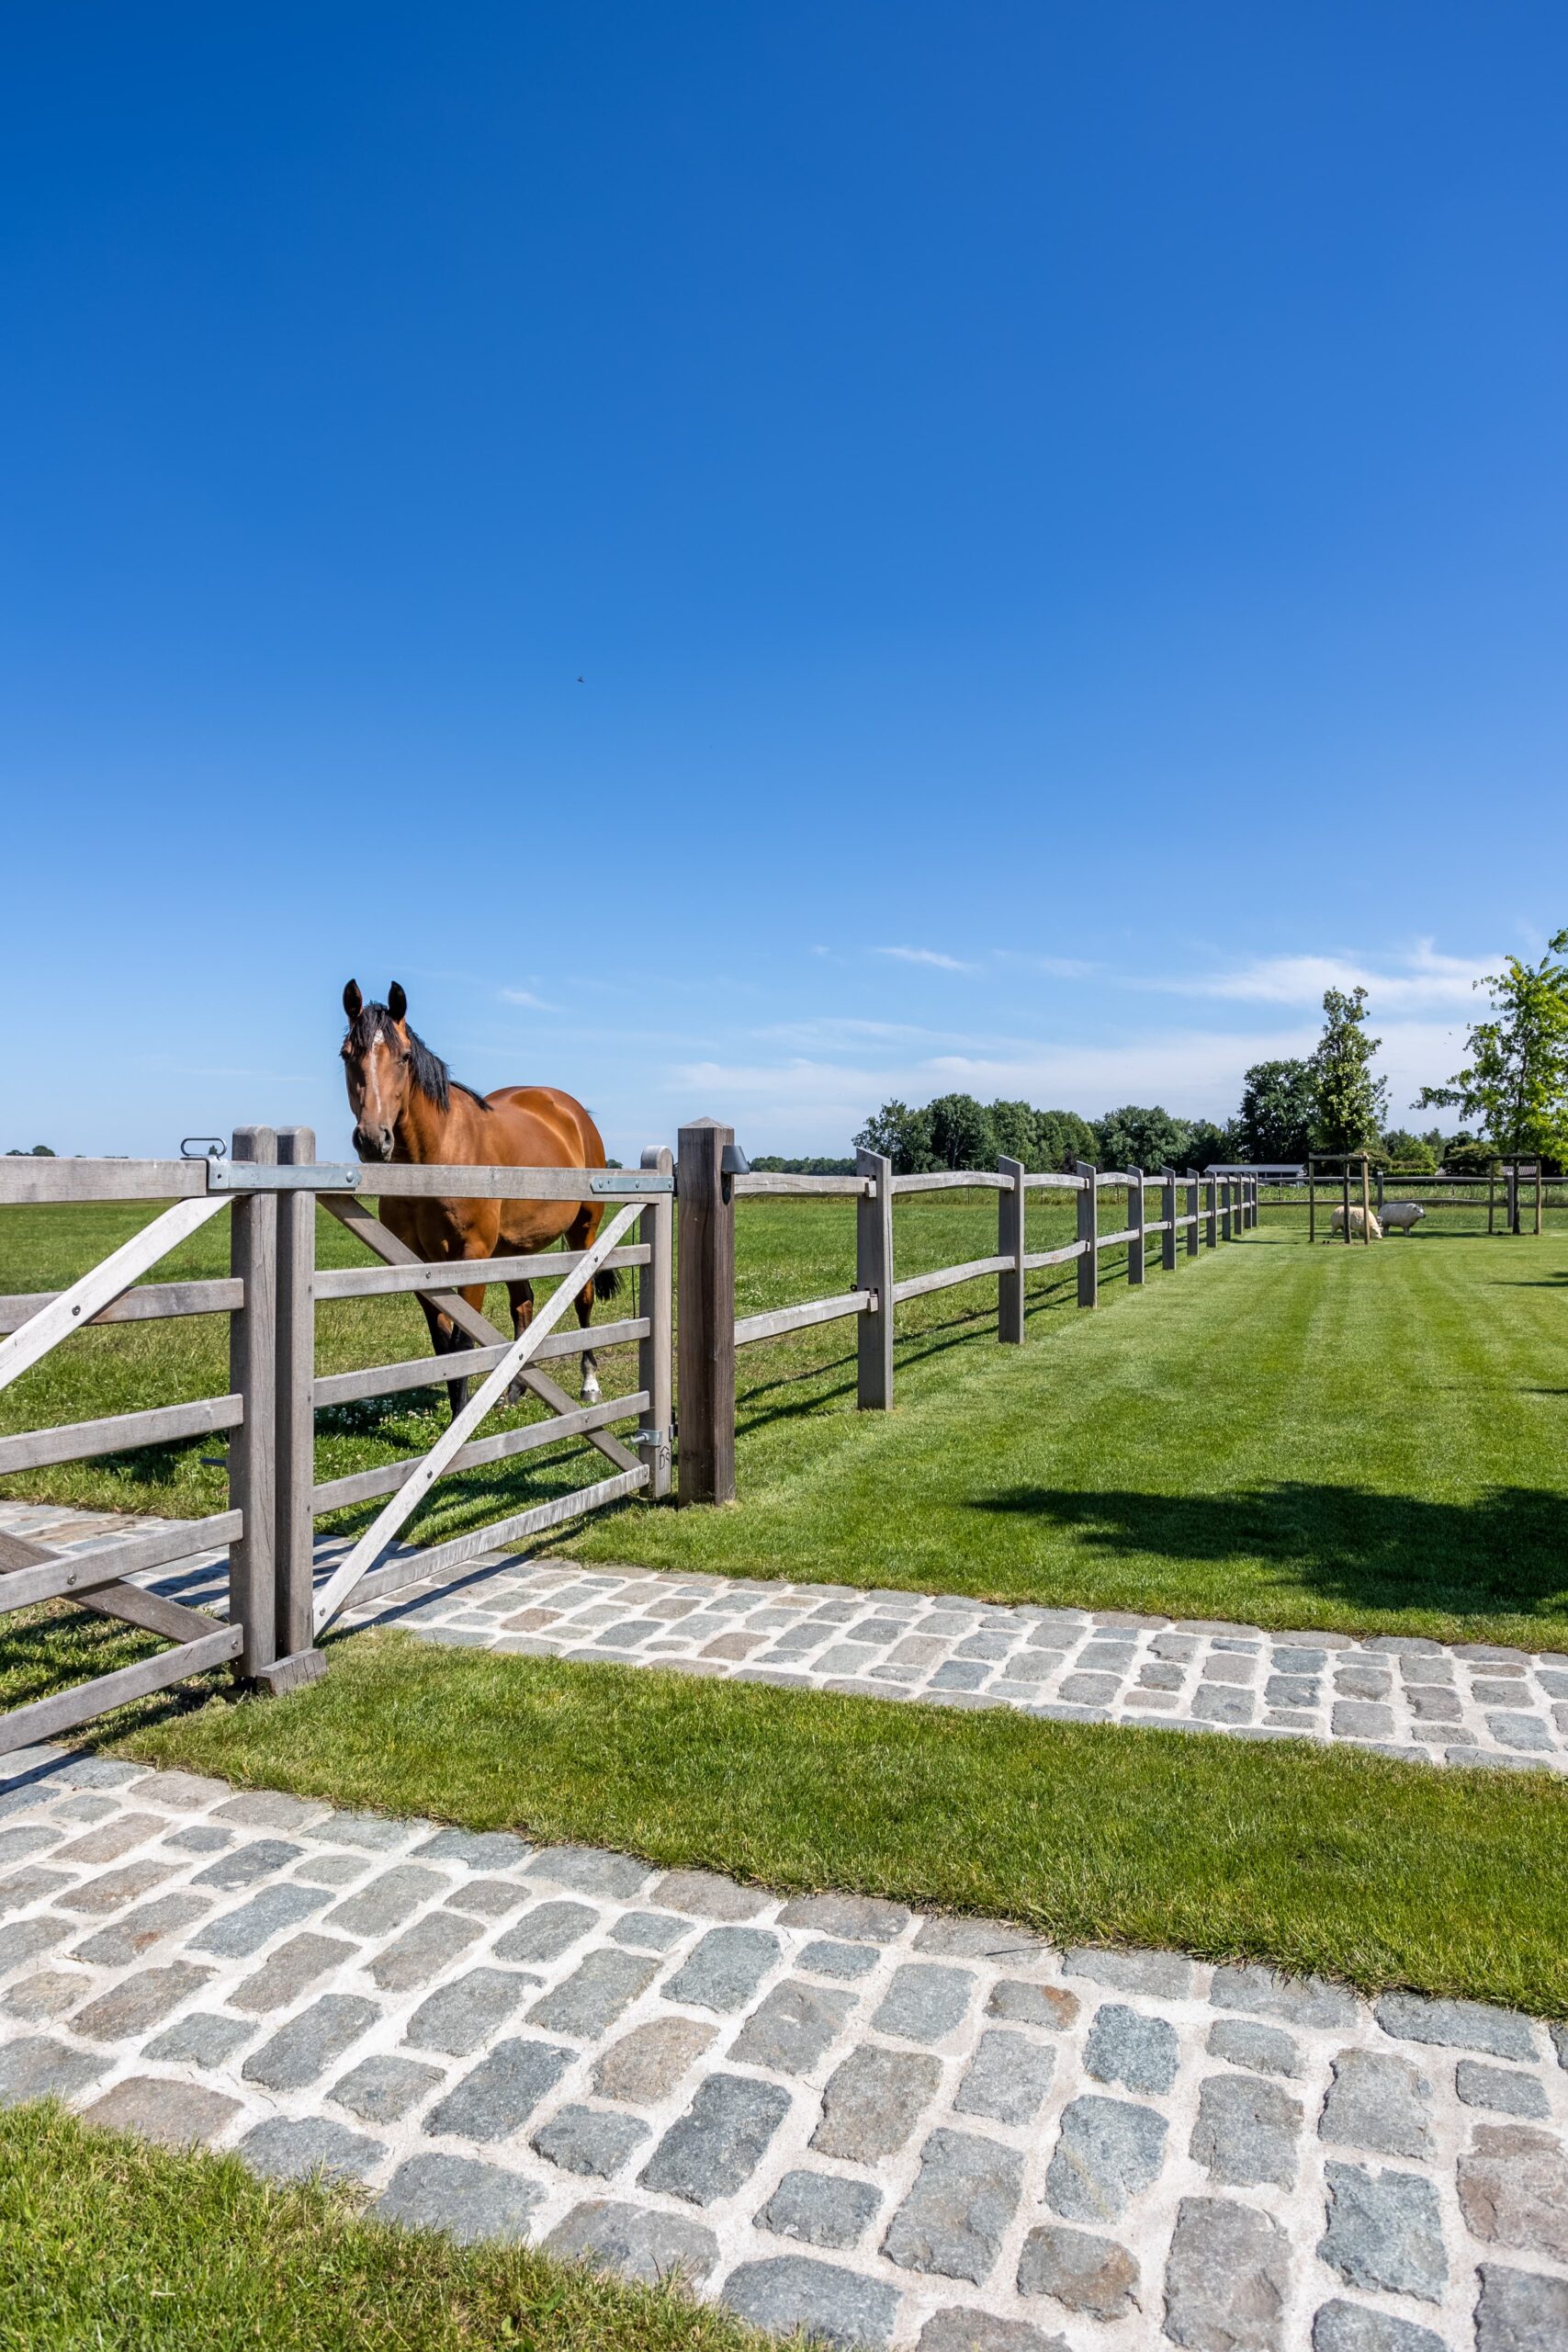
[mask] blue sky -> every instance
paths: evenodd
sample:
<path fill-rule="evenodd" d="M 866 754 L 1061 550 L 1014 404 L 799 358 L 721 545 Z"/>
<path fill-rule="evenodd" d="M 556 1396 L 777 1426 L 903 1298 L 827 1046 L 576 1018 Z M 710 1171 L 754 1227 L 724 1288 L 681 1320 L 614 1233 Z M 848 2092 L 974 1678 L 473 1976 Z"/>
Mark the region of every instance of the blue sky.
<path fill-rule="evenodd" d="M 1221 1113 L 1250 1059 L 1307 1046 L 1325 980 L 1366 978 L 1397 1104 L 1454 1066 L 1476 974 L 1564 922 L 1568 181 L 1560 127 L 1568 24 L 1561 6 L 921 5 L 405 6 L 112 7 L 6 12 L 0 137 L 0 775 L 6 849 L 0 1143 L 146 1152 L 247 1119 L 309 1120 L 343 1150 L 339 991 L 402 979 L 420 1031 L 479 1087 L 536 1079 L 581 1094 L 623 1158 L 701 1113 L 731 1119 L 751 1149 L 838 1150 L 877 1101 L 961 1086 L 1095 1112 L 1129 1098 Z"/>

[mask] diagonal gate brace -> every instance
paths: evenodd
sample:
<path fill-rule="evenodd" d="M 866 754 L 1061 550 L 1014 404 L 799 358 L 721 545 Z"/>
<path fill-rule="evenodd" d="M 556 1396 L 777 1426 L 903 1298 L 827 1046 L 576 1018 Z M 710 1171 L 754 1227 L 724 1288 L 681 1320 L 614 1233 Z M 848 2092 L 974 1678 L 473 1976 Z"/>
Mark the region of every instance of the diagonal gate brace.
<path fill-rule="evenodd" d="M 341 1608 L 356 1583 L 381 1561 L 402 1524 L 527 1363 L 529 1356 L 564 1314 L 582 1284 L 590 1280 L 644 1207 L 640 1201 L 629 1204 L 605 1225 L 591 1248 L 583 1254 L 571 1280 L 561 1282 L 548 1302 L 510 1348 L 461 1412 L 452 1419 L 403 1487 L 392 1496 L 370 1527 L 347 1554 L 316 1598 L 314 1616 L 318 1634 Z"/>

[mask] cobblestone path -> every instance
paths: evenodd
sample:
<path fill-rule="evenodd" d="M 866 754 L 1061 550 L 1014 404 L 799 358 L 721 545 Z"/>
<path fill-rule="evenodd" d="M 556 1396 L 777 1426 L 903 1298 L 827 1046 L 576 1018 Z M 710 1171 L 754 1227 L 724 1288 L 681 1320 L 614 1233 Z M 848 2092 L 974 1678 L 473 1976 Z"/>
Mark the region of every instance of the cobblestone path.
<path fill-rule="evenodd" d="M 961 1597 L 608 1568 L 491 1555 L 437 1589 L 412 1585 L 385 1602 L 345 1614 L 344 1624 L 396 1623 L 434 1641 L 639 1666 L 959 1707 L 1007 1705 L 1056 1720 L 1159 1724 L 1176 1729 L 1344 1742 L 1431 1763 L 1536 1766 L 1568 1773 L 1568 1655 L 1436 1642 L 1414 1636 L 1265 1632 L 1256 1627 L 974 1601 Z M 0 1529 L 85 1549 L 128 1530 L 166 1523 L 0 1503 Z M 220 1556 L 144 1580 L 184 1600 L 222 1604 Z M 318 1562 L 323 1576 L 344 1546 L 323 1543 Z"/>
<path fill-rule="evenodd" d="M 523 2236 L 642 2278 L 679 2264 L 694 2288 L 767 2327 L 811 2326 L 829 2343 L 951 2352 L 1143 2352 L 1160 2344 L 1224 2352 L 1555 2352 L 1568 2345 L 1568 2032 L 1491 2007 L 1389 1995 L 1370 2007 L 1337 1986 L 1154 1952 L 1056 1951 L 1014 1929 L 837 1894 L 794 1900 L 618 1854 L 360 1815 L 195 1777 L 40 1749 L 0 1761 L 0 2101 L 56 2092 L 96 2120 L 239 2152 L 263 2174 L 322 2167 L 364 2184 L 381 2212 L 474 2235 Z"/>

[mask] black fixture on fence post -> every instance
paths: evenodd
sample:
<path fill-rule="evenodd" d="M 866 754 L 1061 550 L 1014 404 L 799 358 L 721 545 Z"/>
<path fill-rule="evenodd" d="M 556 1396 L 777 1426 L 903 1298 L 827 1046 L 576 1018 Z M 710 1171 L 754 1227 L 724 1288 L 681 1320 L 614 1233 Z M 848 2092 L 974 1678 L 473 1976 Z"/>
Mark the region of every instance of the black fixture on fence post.
<path fill-rule="evenodd" d="M 734 1145 L 734 1129 L 707 1118 L 679 1128 L 677 1170 L 677 1315 L 678 1504 L 728 1502 L 735 1498 L 735 1287 L 733 1180 L 724 1175 L 721 1165 L 726 1148 Z"/>

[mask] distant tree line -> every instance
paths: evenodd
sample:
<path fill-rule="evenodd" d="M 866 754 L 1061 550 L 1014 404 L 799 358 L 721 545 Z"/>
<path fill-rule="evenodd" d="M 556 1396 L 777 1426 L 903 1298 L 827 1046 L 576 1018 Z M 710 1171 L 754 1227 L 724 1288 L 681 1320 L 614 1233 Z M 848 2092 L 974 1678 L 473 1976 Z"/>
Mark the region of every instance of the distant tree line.
<path fill-rule="evenodd" d="M 1555 937 L 1540 965 L 1529 968 L 1510 958 L 1507 969 L 1480 984 L 1491 990 L 1494 1018 L 1477 1024 L 1469 1041 L 1472 1061 L 1446 1087 L 1424 1089 L 1420 1106 L 1457 1106 L 1474 1123 L 1449 1135 L 1436 1125 L 1421 1134 L 1388 1124 L 1388 1083 L 1371 1073 L 1381 1040 L 1367 1034 L 1367 990 L 1325 991 L 1322 1036 L 1309 1057 L 1264 1060 L 1246 1070 L 1238 1110 L 1224 1122 L 1185 1118 L 1160 1106 L 1122 1105 L 1097 1119 L 1001 1099 L 987 1104 L 966 1093 L 947 1093 L 918 1108 L 895 1099 L 884 1104 L 854 1138 L 859 1147 L 888 1155 L 898 1174 L 994 1166 L 1000 1155 L 1017 1159 L 1032 1173 L 1071 1170 L 1079 1159 L 1103 1168 L 1183 1169 L 1220 1164 L 1298 1165 L 1310 1155 L 1366 1151 L 1391 1172 L 1488 1174 L 1508 1155 L 1540 1156 L 1548 1173 L 1568 1161 L 1568 932 Z M 839 1171 L 852 1161 L 755 1163 Z"/>

